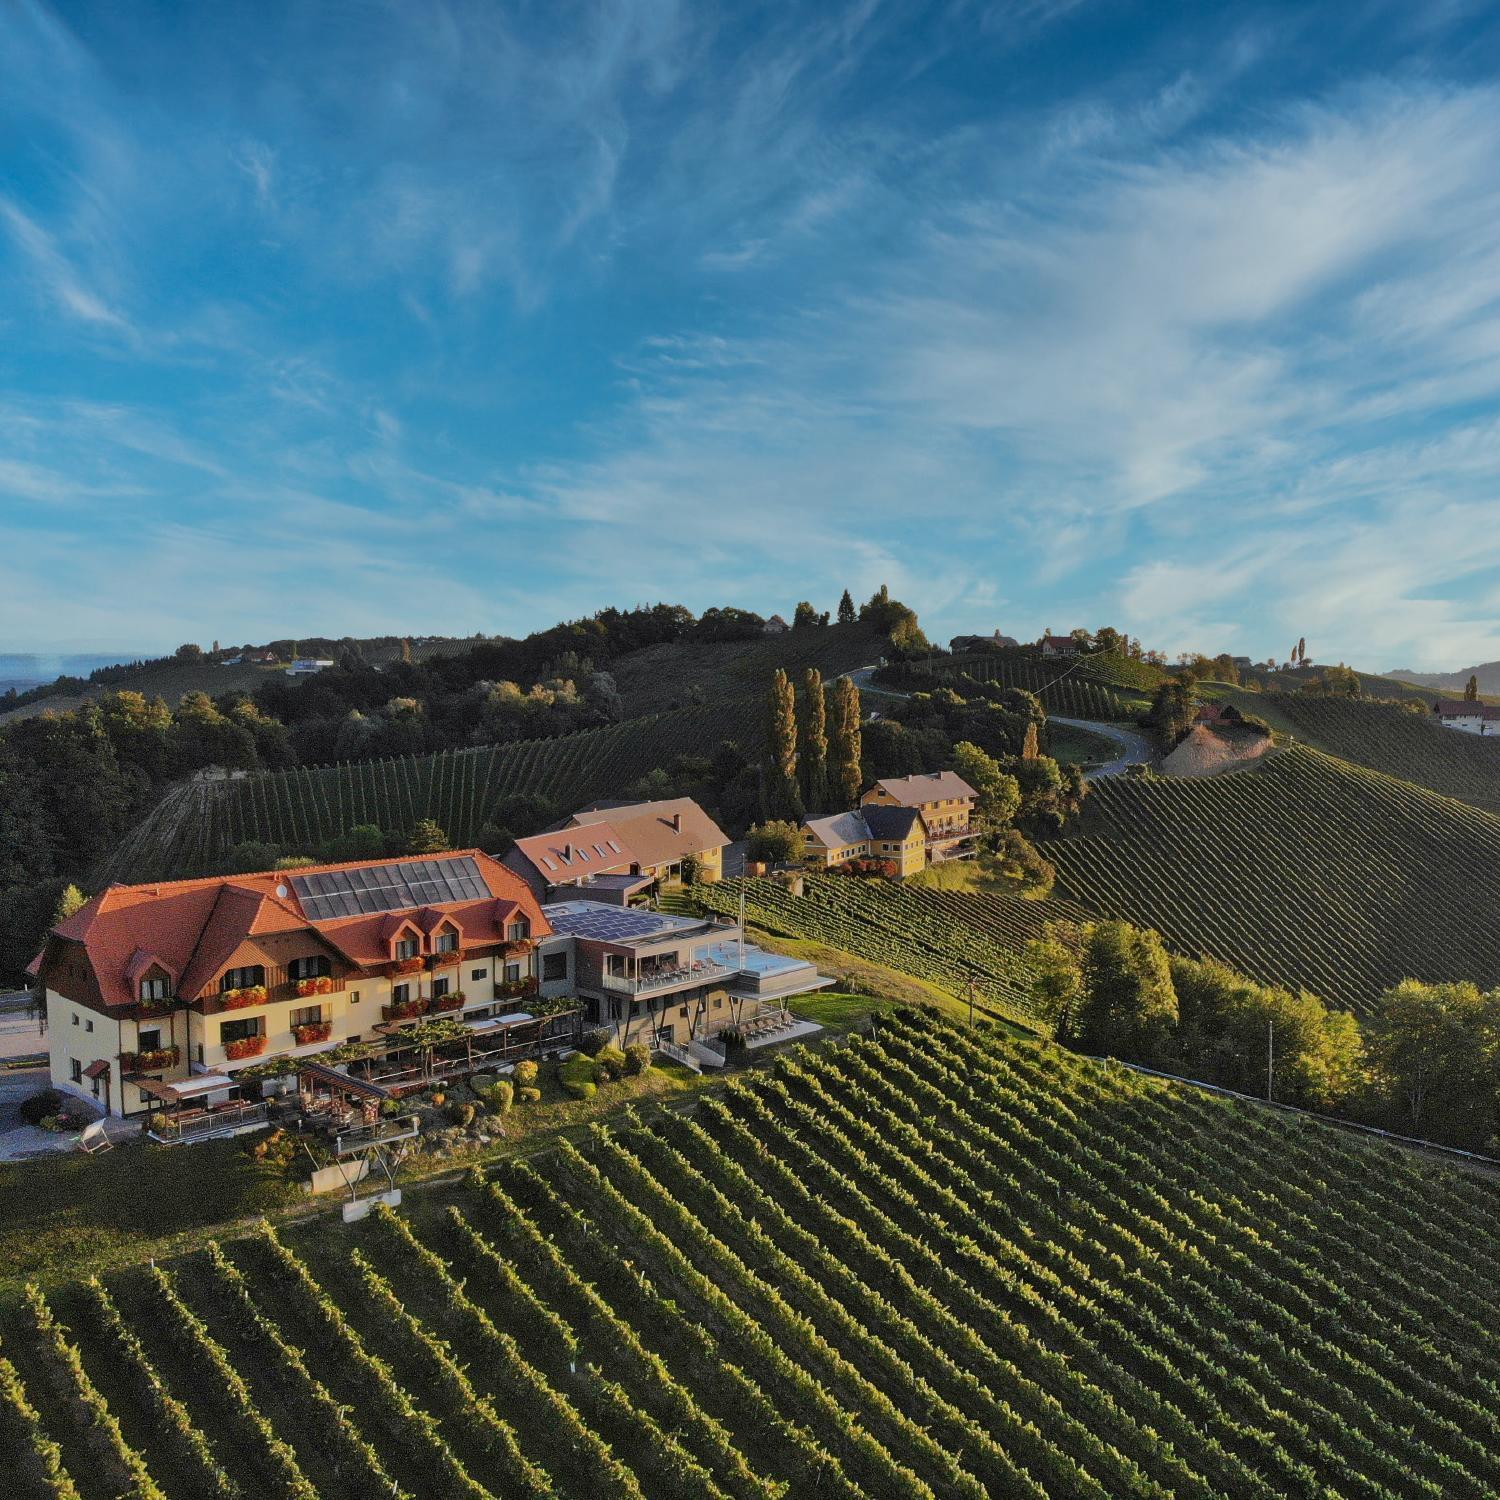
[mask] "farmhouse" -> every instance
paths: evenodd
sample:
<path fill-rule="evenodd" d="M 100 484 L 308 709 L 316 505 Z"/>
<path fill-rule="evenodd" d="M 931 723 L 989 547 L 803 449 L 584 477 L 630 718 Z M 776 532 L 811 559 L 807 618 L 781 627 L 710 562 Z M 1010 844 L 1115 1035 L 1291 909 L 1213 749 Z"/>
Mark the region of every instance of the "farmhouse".
<path fill-rule="evenodd" d="M 890 868 L 889 873 L 904 878 L 935 862 L 974 855 L 973 805 L 977 793 L 955 772 L 945 771 L 878 780 L 864 795 L 858 808 L 847 812 L 803 820 L 804 862 L 816 868 L 834 868 L 856 861 L 871 860 Z"/>
<path fill-rule="evenodd" d="M 1019 642 L 1014 638 L 1004 634 L 997 628 L 992 635 L 961 635 L 950 638 L 949 649 L 954 654 L 959 654 L 987 649 L 1003 650 L 1019 648 Z"/>
<path fill-rule="evenodd" d="M 527 1047 L 542 1040 L 549 1023 L 523 1008 L 537 988 L 534 944 L 552 932 L 526 884 L 493 858 L 473 850 L 397 861 L 376 860 L 152 885 L 111 886 L 52 929 L 31 970 L 46 1009 L 53 1086 L 94 1100 L 110 1114 L 132 1115 L 160 1107 L 163 1087 L 210 1074 L 228 1088 L 240 1070 L 278 1058 L 305 1059 L 353 1041 L 376 1042 L 382 1051 L 400 1051 L 403 1027 L 430 1014 L 444 1014 L 476 1028 L 511 1016 L 519 1026 L 506 1040 Z"/>
<path fill-rule="evenodd" d="M 1078 652 L 1077 642 L 1070 636 L 1056 636 L 1049 633 L 1044 635 L 1038 644 L 1041 655 L 1047 658 L 1063 658 L 1076 656 Z"/>
<path fill-rule="evenodd" d="M 614 906 L 597 901 L 572 899 L 545 905 L 541 911 L 551 934 L 538 944 L 542 1001 L 576 995 L 590 1023 L 610 1028 L 618 1045 L 636 1042 L 689 1055 L 692 1065 L 722 1066 L 723 1053 L 716 1044 L 724 1030 L 737 1027 L 752 1042 L 779 1042 L 818 1031 L 813 1023 L 795 1021 L 784 1009 L 786 999 L 833 984 L 805 961 L 764 951 L 744 941 L 742 928 L 732 921 L 688 917 Z"/>
<path fill-rule="evenodd" d="M 1440 700 L 1434 704 L 1434 715 L 1443 727 L 1480 735 L 1491 735 L 1500 734 L 1500 706 L 1484 704 L 1469 700 Z"/>
<path fill-rule="evenodd" d="M 638 803 L 602 803 L 576 813 L 554 830 L 519 840 L 503 858 L 541 900 L 554 892 L 584 894 L 590 899 L 625 904 L 681 877 L 684 859 L 696 861 L 698 881 L 711 882 L 721 878 L 723 853 L 728 837 L 693 799 L 681 798 Z"/>
<path fill-rule="evenodd" d="M 972 855 L 976 831 L 972 825 L 976 791 L 955 772 L 949 770 L 878 780 L 862 797 L 862 807 L 899 807 L 918 810 L 925 826 L 928 862 Z"/>
<path fill-rule="evenodd" d="M 903 878 L 927 866 L 928 829 L 916 808 L 870 805 L 852 811 L 803 821 L 804 862 L 816 868 L 826 869 L 868 859 L 888 868 L 890 874 Z"/>

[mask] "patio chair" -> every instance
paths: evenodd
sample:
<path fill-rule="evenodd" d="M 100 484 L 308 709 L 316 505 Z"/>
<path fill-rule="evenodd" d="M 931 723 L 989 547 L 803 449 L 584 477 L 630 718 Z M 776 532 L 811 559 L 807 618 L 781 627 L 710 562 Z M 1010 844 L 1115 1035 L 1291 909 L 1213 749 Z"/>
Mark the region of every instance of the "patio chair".
<path fill-rule="evenodd" d="M 78 1149 L 86 1154 L 94 1154 L 113 1149 L 113 1143 L 105 1132 L 105 1122 L 101 1119 L 92 1122 L 85 1127 L 78 1142 Z"/>

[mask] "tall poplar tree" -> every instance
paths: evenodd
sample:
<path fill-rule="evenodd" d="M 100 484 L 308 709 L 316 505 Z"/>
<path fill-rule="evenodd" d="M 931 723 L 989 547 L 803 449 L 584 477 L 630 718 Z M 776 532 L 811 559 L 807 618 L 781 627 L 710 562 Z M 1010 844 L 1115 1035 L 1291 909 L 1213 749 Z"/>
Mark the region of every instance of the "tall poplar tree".
<path fill-rule="evenodd" d="M 841 806 L 856 807 L 863 786 L 860 693 L 852 679 L 846 676 L 838 678 L 834 687 L 832 728 L 829 771 L 832 791 L 838 798 Z"/>
<path fill-rule="evenodd" d="M 1465 701 L 1477 701 L 1479 694 L 1477 679 L 1477 675 L 1471 675 L 1465 688 L 1464 697 Z"/>
<path fill-rule="evenodd" d="M 814 812 L 826 811 L 828 802 L 828 763 L 827 708 L 821 672 L 815 667 L 808 667 L 804 672 L 803 697 L 798 764 L 804 801 L 807 808 Z"/>
<path fill-rule="evenodd" d="M 797 726 L 795 690 L 784 669 L 778 667 L 774 676 L 768 702 L 767 767 L 767 803 L 774 817 L 801 816 L 801 800 L 797 778 Z"/>

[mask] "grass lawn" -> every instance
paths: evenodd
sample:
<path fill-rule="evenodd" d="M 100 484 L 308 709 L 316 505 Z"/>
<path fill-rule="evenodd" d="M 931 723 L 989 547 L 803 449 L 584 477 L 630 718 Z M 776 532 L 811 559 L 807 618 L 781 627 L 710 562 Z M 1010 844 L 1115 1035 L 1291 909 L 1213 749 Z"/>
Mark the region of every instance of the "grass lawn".
<path fill-rule="evenodd" d="M 1118 742 L 1089 731 L 1053 722 L 1049 726 L 1050 754 L 1062 765 L 1077 764 L 1081 765 L 1104 764 L 1113 760 L 1121 753 Z"/>

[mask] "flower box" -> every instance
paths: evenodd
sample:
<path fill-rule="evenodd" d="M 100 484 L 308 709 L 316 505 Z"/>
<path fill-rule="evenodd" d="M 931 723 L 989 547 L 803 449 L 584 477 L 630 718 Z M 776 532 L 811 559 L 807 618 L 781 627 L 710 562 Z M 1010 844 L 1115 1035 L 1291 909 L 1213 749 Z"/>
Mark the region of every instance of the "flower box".
<path fill-rule="evenodd" d="M 509 955 L 525 955 L 533 951 L 535 947 L 535 941 L 530 938 L 522 938 L 509 940 L 502 944 L 502 952 Z"/>
<path fill-rule="evenodd" d="M 232 1061 L 257 1056 L 266 1049 L 268 1039 L 265 1034 L 242 1038 L 225 1045 L 226 1058 Z"/>
<path fill-rule="evenodd" d="M 396 1002 L 384 1007 L 386 1019 L 391 1020 L 406 1019 L 426 1014 L 429 1003 L 425 998 L 413 998 L 400 1002 Z"/>
<path fill-rule="evenodd" d="M 499 998 L 511 998 L 536 994 L 538 986 L 536 976 L 529 976 L 509 981 L 497 981 L 494 988 L 495 996 Z"/>
<path fill-rule="evenodd" d="M 328 1040 L 331 1035 L 332 1026 L 330 1021 L 321 1021 L 292 1027 L 292 1032 L 297 1045 L 305 1045 Z"/>
<path fill-rule="evenodd" d="M 219 997 L 220 1009 L 237 1009 L 265 1003 L 268 998 L 268 991 L 265 985 L 253 986 L 222 991 Z"/>
<path fill-rule="evenodd" d="M 176 1066 L 179 1062 L 180 1052 L 178 1047 L 173 1046 L 138 1052 L 121 1052 L 120 1059 L 122 1072 L 136 1071 L 141 1072 L 162 1071 Z"/>
<path fill-rule="evenodd" d="M 391 975 L 402 975 L 420 972 L 424 966 L 424 959 L 418 955 L 410 958 L 395 959 L 387 966 Z"/>
<path fill-rule="evenodd" d="M 434 1013 L 451 1012 L 461 1008 L 465 1002 L 464 991 L 458 990 L 433 999 L 430 1005 L 430 1010 Z"/>

